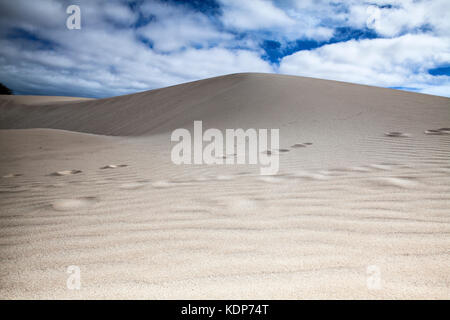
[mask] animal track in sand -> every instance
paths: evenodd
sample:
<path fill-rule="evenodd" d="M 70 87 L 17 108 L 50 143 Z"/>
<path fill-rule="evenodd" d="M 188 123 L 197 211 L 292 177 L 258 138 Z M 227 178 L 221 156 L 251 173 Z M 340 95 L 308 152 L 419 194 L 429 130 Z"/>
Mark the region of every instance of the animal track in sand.
<path fill-rule="evenodd" d="M 99 168 L 102 169 L 112 169 L 124 167 L 126 167 L 129 165 L 122 164 L 116 165 L 112 164 Z"/>
<path fill-rule="evenodd" d="M 312 145 L 312 143 L 308 142 L 304 142 L 306 143 L 297 143 L 291 146 L 293 148 L 302 148 L 306 147 L 310 145 Z"/>
<path fill-rule="evenodd" d="M 389 132 L 385 133 L 385 136 L 390 137 L 410 137 L 410 135 L 406 133 L 398 132 Z"/>
<path fill-rule="evenodd" d="M 260 153 L 264 154 L 271 155 L 275 153 L 276 154 L 286 153 L 290 151 L 289 149 L 275 149 L 271 150 L 267 150 Z"/>
<path fill-rule="evenodd" d="M 75 170 L 69 170 L 59 171 L 49 174 L 52 176 L 63 176 L 77 174 L 82 173 L 82 171 L 81 170 L 77 170 L 73 169 Z"/>
<path fill-rule="evenodd" d="M 424 133 L 428 135 L 445 135 L 450 134 L 450 128 L 442 128 L 438 129 L 433 129 L 425 130 Z"/>
<path fill-rule="evenodd" d="M 55 184 L 51 184 L 45 185 L 45 188 L 59 188 L 67 186 L 67 184 L 65 183 L 53 183 Z"/>
<path fill-rule="evenodd" d="M 57 211 L 68 211 L 87 208 L 92 206 L 99 201 L 96 197 L 79 197 L 81 198 L 69 199 L 63 199 L 57 200 L 52 203 L 52 208 Z"/>
<path fill-rule="evenodd" d="M 2 178 L 10 178 L 22 176 L 22 174 L 9 174 L 2 176 Z"/>

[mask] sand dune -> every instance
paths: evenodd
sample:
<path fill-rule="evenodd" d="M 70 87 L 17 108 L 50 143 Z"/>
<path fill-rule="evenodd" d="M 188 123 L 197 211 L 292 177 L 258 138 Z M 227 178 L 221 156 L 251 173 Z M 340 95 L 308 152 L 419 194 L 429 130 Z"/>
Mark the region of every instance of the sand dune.
<path fill-rule="evenodd" d="M 316 79 L 266 74 L 235 74 L 126 96 L 88 101 L 44 103 L 29 105 L 0 101 L 0 169 L 0 298 L 219 298 L 426 298 L 450 298 L 450 133 L 450 100 L 446 98 Z M 194 120 L 203 120 L 205 128 L 280 128 L 280 147 L 269 151 L 280 155 L 280 173 L 274 176 L 260 176 L 258 166 L 174 165 L 170 159 L 170 132 L 179 127 L 191 128 Z M 81 290 L 67 290 L 67 266 L 78 265 L 81 270 Z M 373 266 L 380 271 L 381 288 L 369 288 L 367 284 Z"/>
<path fill-rule="evenodd" d="M 15 104 L 24 105 L 31 105 L 48 104 L 59 103 L 78 102 L 92 100 L 96 100 L 89 98 L 71 97 L 63 96 L 43 96 L 21 95 L 0 95 L 0 105 L 10 105 L 11 103 Z"/>
<path fill-rule="evenodd" d="M 237 128 L 241 127 L 256 128 L 280 128 L 286 131 L 286 136 L 303 137 L 331 136 L 327 131 L 338 131 L 343 139 L 354 136 L 353 130 L 358 130 L 359 138 L 367 134 L 366 130 L 376 129 L 377 134 L 394 131 L 398 131 L 411 134 L 418 133 L 423 134 L 424 130 L 448 127 L 448 98 L 326 80 L 280 75 L 249 73 L 223 76 L 130 95 L 66 104 L 38 105 L 31 108 L 17 106 L 12 109 L 7 102 L 0 105 L 1 114 L 0 129 L 19 128 L 49 128 L 116 136 L 134 136 L 147 134 L 164 133 L 180 127 L 191 126 L 194 120 L 202 119 L 205 128 Z M 418 123 L 429 124 L 423 128 Z"/>

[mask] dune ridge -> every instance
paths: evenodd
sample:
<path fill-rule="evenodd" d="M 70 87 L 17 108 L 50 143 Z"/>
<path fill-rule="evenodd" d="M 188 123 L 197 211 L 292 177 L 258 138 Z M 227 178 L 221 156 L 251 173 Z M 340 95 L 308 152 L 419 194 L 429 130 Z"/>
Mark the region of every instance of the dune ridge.
<path fill-rule="evenodd" d="M 10 101 L 0 99 L 0 129 L 49 128 L 105 135 L 124 136 L 133 136 L 163 133 L 185 126 L 192 126 L 193 120 L 203 120 L 205 128 L 273 127 L 280 128 L 294 121 L 297 127 L 303 127 L 309 130 L 317 129 L 314 124 L 321 130 L 330 125 L 356 123 L 364 125 L 375 119 L 385 125 L 388 132 L 400 129 L 388 124 L 394 123 L 397 127 L 401 124 L 396 119 L 408 113 L 408 121 L 433 119 L 437 121 L 436 113 L 445 115 L 449 106 L 448 98 L 326 80 L 283 75 L 252 73 L 240 73 L 191 82 L 160 89 L 122 96 L 69 103 L 38 104 L 31 108 L 19 105 L 12 107 Z M 426 128 L 422 131 L 447 126 L 449 116 L 445 116 L 432 128 Z"/>

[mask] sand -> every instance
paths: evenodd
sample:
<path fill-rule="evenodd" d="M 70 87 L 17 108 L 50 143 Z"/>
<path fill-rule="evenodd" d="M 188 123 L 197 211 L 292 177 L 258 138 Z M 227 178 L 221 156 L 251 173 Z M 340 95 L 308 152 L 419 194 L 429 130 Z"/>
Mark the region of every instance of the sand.
<path fill-rule="evenodd" d="M 266 74 L 235 74 L 126 96 L 88 101 L 51 101 L 32 105 L 16 102 L 0 102 L 0 299 L 96 299 L 100 298 L 175 299 L 203 298 L 210 299 L 353 299 L 450 299 L 450 134 L 440 128 L 450 128 L 450 100 L 446 98 L 325 80 Z M 203 120 L 204 128 L 280 128 L 280 169 L 278 176 L 260 176 L 258 166 L 174 165 L 170 159 L 170 132 L 177 127 L 192 128 L 193 120 Z M 74 265 L 81 269 L 81 289 L 67 289 L 67 268 Z M 379 287 L 369 286 L 374 268 L 379 271 Z"/>
<path fill-rule="evenodd" d="M 44 96 L 22 95 L 0 95 L 0 104 L 3 105 L 19 104 L 24 105 L 37 105 L 44 104 L 46 105 L 55 103 L 66 102 L 81 102 L 83 101 L 96 100 L 91 98 L 72 97 L 62 96 Z"/>

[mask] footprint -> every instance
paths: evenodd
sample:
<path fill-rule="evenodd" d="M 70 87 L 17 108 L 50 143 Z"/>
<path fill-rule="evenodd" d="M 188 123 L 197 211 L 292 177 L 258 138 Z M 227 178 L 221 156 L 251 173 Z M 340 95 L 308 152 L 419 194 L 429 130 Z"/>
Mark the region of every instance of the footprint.
<path fill-rule="evenodd" d="M 389 132 L 385 133 L 385 136 L 392 137 L 410 137 L 410 135 L 406 133 L 398 132 Z"/>
<path fill-rule="evenodd" d="M 441 135 L 450 134 L 450 128 L 442 128 L 438 129 L 433 129 L 425 130 L 424 133 L 428 135 Z"/>
<path fill-rule="evenodd" d="M 49 174 L 52 176 L 63 176 L 77 174 L 82 173 L 82 171 L 80 170 L 63 170 L 65 171 L 60 171 Z"/>
<path fill-rule="evenodd" d="M 122 164 L 116 165 L 112 164 L 99 168 L 102 169 L 113 169 L 122 167 L 126 167 L 129 165 Z"/>
<path fill-rule="evenodd" d="M 22 176 L 22 174 L 6 174 L 8 175 L 4 175 L 3 178 L 10 178 Z"/>
<path fill-rule="evenodd" d="M 431 130 L 425 130 L 424 133 L 428 135 L 442 135 L 443 133 L 441 131 L 433 129 L 429 129 Z"/>
<path fill-rule="evenodd" d="M 53 184 L 45 185 L 45 188 L 61 188 L 67 186 L 67 184 L 65 183 L 57 183 Z"/>
<path fill-rule="evenodd" d="M 280 153 L 285 153 L 291 151 L 288 149 L 274 149 L 273 151 L 269 150 L 267 150 L 260 153 L 270 155 L 274 154 L 274 151 L 279 154 Z"/>
<path fill-rule="evenodd" d="M 299 148 L 306 147 L 310 145 L 312 145 L 312 143 L 310 142 L 307 142 L 303 143 L 297 143 L 291 146 L 293 148 Z"/>
<path fill-rule="evenodd" d="M 80 197 L 82 198 L 68 199 L 63 199 L 57 200 L 55 201 L 51 204 L 54 210 L 59 211 L 68 211 L 87 208 L 93 205 L 99 201 L 96 197 Z"/>

